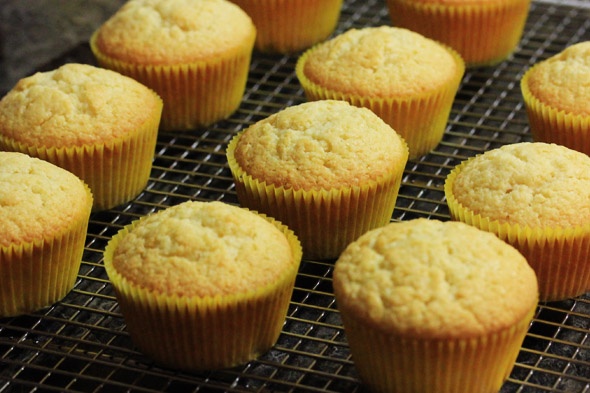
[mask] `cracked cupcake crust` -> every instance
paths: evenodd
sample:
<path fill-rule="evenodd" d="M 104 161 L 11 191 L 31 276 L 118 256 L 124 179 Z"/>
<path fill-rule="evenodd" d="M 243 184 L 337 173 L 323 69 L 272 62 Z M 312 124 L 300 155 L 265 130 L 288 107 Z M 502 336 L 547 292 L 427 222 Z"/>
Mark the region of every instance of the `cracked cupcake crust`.
<path fill-rule="evenodd" d="M 528 78 L 528 87 L 532 95 L 548 106 L 573 114 L 585 116 L 590 116 L 590 87 L 587 82 L 590 78 L 590 41 L 572 45 L 561 52 L 537 64 L 532 68 Z"/>
<path fill-rule="evenodd" d="M 270 284 L 284 276 L 284 272 L 294 269 L 298 261 L 293 261 L 293 253 L 286 237 L 278 228 L 261 216 L 242 208 L 218 202 L 186 202 L 166 209 L 143 219 L 122 238 L 113 254 L 113 267 L 122 276 L 136 285 L 162 294 L 184 296 L 208 296 L 242 294 Z"/>
<path fill-rule="evenodd" d="M 197 61 L 221 56 L 225 53 L 233 51 L 243 46 L 245 42 L 253 42 L 256 32 L 253 22 L 241 8 L 229 1 L 223 0 L 178 0 L 174 1 L 162 0 L 133 0 L 128 2 L 98 29 L 97 45 L 102 52 L 108 56 L 119 60 L 138 64 L 161 65 L 171 65 Z"/>
<path fill-rule="evenodd" d="M 536 228 L 560 227 L 565 228 L 590 224 L 590 156 L 556 144 L 522 142 L 503 146 L 485 153 L 467 162 L 458 173 L 453 183 L 453 194 L 458 203 L 475 213 L 492 220 Z"/>
<path fill-rule="evenodd" d="M 351 29 L 329 40 L 317 45 L 306 59 L 302 73 L 311 81 L 328 89 L 348 94 L 375 97 L 413 97 L 435 91 L 449 84 L 463 67 L 447 48 L 435 41 L 407 29 L 385 26 L 358 29 Z"/>
<path fill-rule="evenodd" d="M 442 222 L 435 220 L 417 219 L 410 221 L 389 224 L 385 227 L 368 232 L 350 245 L 342 254 L 336 263 L 334 274 L 334 288 L 339 308 L 345 310 L 359 319 L 367 321 L 379 329 L 399 333 L 408 337 L 416 336 L 465 338 L 506 328 L 525 317 L 538 302 L 536 275 L 523 256 L 515 249 L 491 234 L 459 222 Z"/>
<path fill-rule="evenodd" d="M 82 181 L 71 173 L 48 162 L 19 153 L 13 152 L 0 152 L 0 246 L 6 246 L 34 241 L 57 234 L 68 228 L 87 212 L 91 196 L 87 191 Z"/>
<path fill-rule="evenodd" d="M 30 146 L 67 147 L 99 144 L 125 137 L 128 133 L 137 129 L 153 117 L 154 111 L 160 110 L 160 99 L 154 92 L 135 80 L 112 71 L 84 64 L 68 63 L 52 71 L 40 72 L 20 80 L 15 86 L 0 102 L 0 134 Z"/>
<path fill-rule="evenodd" d="M 322 188 L 332 188 L 356 186 L 389 173 L 400 166 L 404 166 L 407 153 L 404 141 L 394 130 L 370 110 L 353 106 L 343 101 L 322 100 L 301 104 L 287 108 L 249 127 L 240 137 L 235 150 L 235 158 L 242 169 L 257 180 L 288 188 L 308 190 Z"/>

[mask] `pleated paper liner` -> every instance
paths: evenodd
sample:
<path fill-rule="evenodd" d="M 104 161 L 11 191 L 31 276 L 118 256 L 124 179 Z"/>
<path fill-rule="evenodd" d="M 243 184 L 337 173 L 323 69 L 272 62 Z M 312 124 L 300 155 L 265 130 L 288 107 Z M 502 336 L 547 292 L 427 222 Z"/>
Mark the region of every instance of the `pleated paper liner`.
<path fill-rule="evenodd" d="M 105 249 L 104 262 L 107 273 L 116 291 L 116 296 L 133 343 L 145 354 L 162 366 L 189 371 L 194 371 L 232 367 L 247 362 L 266 352 L 276 343 L 284 323 L 301 257 L 301 247 L 297 238 L 288 228 L 270 217 L 265 217 L 285 234 L 291 246 L 294 261 L 290 270 L 284 271 L 278 280 L 260 288 L 254 288 L 248 292 L 225 296 L 197 297 L 168 295 L 152 291 L 128 280 L 116 271 L 112 264 L 113 253 L 125 236 L 140 220 L 134 222 L 125 227 L 114 236 Z"/>
<path fill-rule="evenodd" d="M 358 107 L 365 107 L 371 110 L 403 137 L 408 145 L 410 153 L 409 158 L 414 159 L 426 154 L 436 147 L 442 139 L 446 127 L 453 102 L 464 72 L 463 60 L 454 50 L 448 49 L 459 65 L 457 74 L 452 77 L 447 84 L 435 91 L 428 92 L 408 98 L 386 97 L 365 97 L 353 94 L 345 93 L 323 87 L 307 78 L 304 72 L 306 59 L 314 52 L 313 46 L 299 58 L 296 67 L 296 74 L 309 101 L 327 99 L 342 100 Z"/>
<path fill-rule="evenodd" d="M 533 95 L 530 90 L 528 84 L 528 80 L 535 67 L 535 65 L 524 74 L 521 80 L 521 90 L 529 122 L 531 134 L 534 141 L 541 142 L 553 143 L 565 146 L 571 149 L 590 155 L 590 116 L 569 113 L 550 106 L 542 102 Z"/>
<path fill-rule="evenodd" d="M 364 322 L 342 310 L 341 315 L 354 363 L 362 381 L 374 392 L 393 392 L 482 393 L 497 392 L 509 375 L 514 365 L 534 313 L 536 306 L 521 320 L 503 330 L 462 338 L 451 337 L 447 338 L 413 337 L 388 332 L 376 328 L 370 323 Z"/>
<path fill-rule="evenodd" d="M 387 0 L 390 16 L 394 25 L 407 28 L 452 47 L 460 53 L 468 67 L 487 66 L 496 64 L 508 57 L 516 48 L 522 35 L 530 6 L 530 0 L 501 0 L 480 2 L 467 1 L 462 4 L 443 2 L 404 0 Z"/>
<path fill-rule="evenodd" d="M 0 135 L 0 148 L 12 151 L 18 151 L 48 161 L 73 173 L 83 180 L 91 188 L 94 198 L 93 211 L 105 210 L 129 201 L 138 195 L 145 188 L 151 171 L 161 112 L 160 108 L 140 127 L 111 142 L 88 145 L 63 147 L 59 146 L 32 146 Z"/>
<path fill-rule="evenodd" d="M 92 36 L 90 41 L 91 49 L 100 66 L 113 70 L 130 77 L 151 88 L 164 100 L 164 106 L 160 128 L 166 130 L 190 130 L 209 125 L 217 121 L 227 118 L 239 107 L 245 90 L 255 36 L 251 36 L 251 42 L 233 53 L 203 61 L 186 64 L 170 65 L 146 65 L 127 63 L 110 57 L 101 52 L 96 43 L 97 31 Z"/>
<path fill-rule="evenodd" d="M 80 212 L 78 219 L 68 227 L 48 237 L 18 244 L 13 244 L 6 246 L 0 246 L 0 274 L 2 281 L 0 288 L 0 317 L 15 316 L 35 311 L 50 305 L 64 298 L 74 286 L 80 267 L 85 244 L 87 227 L 91 210 L 92 200 L 90 189 L 85 185 L 88 195 L 88 205 L 85 210 Z"/>
<path fill-rule="evenodd" d="M 227 151 L 228 164 L 235 182 L 237 195 L 241 205 L 275 218 L 293 230 L 301 242 L 305 257 L 313 259 L 336 259 L 346 246 L 367 231 L 389 223 L 395 206 L 405 166 L 401 164 L 397 172 L 389 173 L 375 180 L 368 180 L 365 185 L 332 189 L 296 190 L 275 185 L 256 179 L 244 172 L 235 159 L 234 152 L 241 132 L 230 141 Z"/>
<path fill-rule="evenodd" d="M 231 0 L 238 5 L 252 18 L 257 30 L 255 49 L 265 53 L 291 53 L 305 49 L 327 38 L 334 30 L 338 22 L 342 5 L 342 0 Z"/>
<path fill-rule="evenodd" d="M 461 204 L 453 194 L 453 183 L 457 175 L 469 160 L 466 160 L 451 171 L 446 180 L 444 188 L 445 194 L 452 219 L 463 222 L 494 234 L 520 251 L 536 273 L 539 285 L 540 301 L 557 301 L 581 295 L 590 289 L 590 266 L 588 262 L 590 255 L 590 224 L 583 226 L 564 228 L 560 227 L 534 228 L 492 220 L 475 213 Z"/>

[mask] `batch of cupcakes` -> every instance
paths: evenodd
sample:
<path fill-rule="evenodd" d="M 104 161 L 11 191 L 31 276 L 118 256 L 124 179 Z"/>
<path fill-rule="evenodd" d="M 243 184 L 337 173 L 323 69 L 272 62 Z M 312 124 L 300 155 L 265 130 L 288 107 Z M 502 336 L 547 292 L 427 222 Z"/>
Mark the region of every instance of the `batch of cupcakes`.
<path fill-rule="evenodd" d="M 237 132 L 225 151 L 241 207 L 219 202 L 187 201 L 136 220 L 113 237 L 104 251 L 104 264 L 131 337 L 137 348 L 162 366 L 189 371 L 234 367 L 262 355 L 276 343 L 283 326 L 301 259 L 334 260 L 334 293 L 354 363 L 363 384 L 375 392 L 497 392 L 511 372 L 538 303 L 575 297 L 590 290 L 590 88 L 579 81 L 590 80 L 590 43 L 579 43 L 531 67 L 520 81 L 533 141 L 507 145 L 467 159 L 451 170 L 443 187 L 452 220 L 423 219 L 391 222 L 406 163 L 430 152 L 441 141 L 455 96 L 467 67 L 493 66 L 508 57 L 518 45 L 530 7 L 529 0 L 491 0 L 485 1 L 387 0 L 392 24 L 335 32 L 343 0 L 234 0 L 131 0 L 99 27 L 89 41 L 98 65 L 69 64 L 24 78 L 0 101 L 0 318 L 36 311 L 62 299 L 73 287 L 80 266 L 90 214 L 133 200 L 148 183 L 158 130 L 199 130 L 232 115 L 241 104 L 253 52 L 299 54 L 294 71 L 307 98 Z"/>

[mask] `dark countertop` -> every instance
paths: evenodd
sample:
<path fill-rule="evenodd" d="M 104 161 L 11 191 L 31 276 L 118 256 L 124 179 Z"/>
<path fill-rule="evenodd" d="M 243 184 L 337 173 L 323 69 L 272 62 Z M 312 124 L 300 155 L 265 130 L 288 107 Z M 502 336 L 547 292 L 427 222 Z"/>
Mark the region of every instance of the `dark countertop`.
<path fill-rule="evenodd" d="M 4 95 L 21 78 L 29 75 L 44 65 L 80 44 L 87 41 L 94 30 L 123 4 L 125 0 L 2 0 L 0 6 L 0 96 Z"/>

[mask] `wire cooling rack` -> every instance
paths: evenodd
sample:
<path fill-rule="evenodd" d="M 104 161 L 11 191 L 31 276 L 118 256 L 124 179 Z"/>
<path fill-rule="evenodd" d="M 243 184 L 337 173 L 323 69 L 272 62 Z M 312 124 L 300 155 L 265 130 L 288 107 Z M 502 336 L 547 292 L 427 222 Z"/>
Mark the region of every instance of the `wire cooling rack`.
<path fill-rule="evenodd" d="M 253 58 L 246 91 L 241 107 L 232 117 L 205 129 L 188 132 L 162 132 L 158 139 L 153 170 L 148 186 L 134 201 L 111 210 L 92 215 L 81 269 L 75 287 L 65 299 L 46 309 L 20 317 L 0 319 L 0 392 L 45 392 L 58 391 L 81 392 L 208 392 L 212 391 L 243 392 L 362 392 L 333 296 L 331 278 L 333 263 L 303 260 L 283 331 L 274 348 L 256 360 L 232 369 L 191 374 L 157 367 L 132 345 L 102 263 L 102 253 L 107 242 L 121 227 L 142 216 L 188 200 L 218 200 L 237 205 L 233 183 L 225 158 L 225 146 L 237 131 L 288 106 L 303 103 L 305 99 L 294 73 L 297 56 L 271 56 L 256 53 Z M 531 140 L 518 81 L 528 67 L 577 42 L 590 39 L 590 8 L 574 1 L 557 3 L 541 0 L 533 2 L 520 47 L 511 57 L 497 66 L 474 69 L 467 72 L 456 98 L 443 141 L 430 155 L 408 163 L 392 220 L 407 220 L 420 217 L 448 220 L 449 216 L 443 192 L 444 179 L 452 167 L 468 157 L 510 143 Z M 590 298 L 589 294 L 573 299 L 539 306 L 512 373 L 501 392 L 590 392 Z M 375 26 L 390 23 L 387 9 L 383 1 L 345 0 L 336 34 L 353 27 Z M 87 45 L 81 45 L 44 67 L 49 70 L 67 62 L 95 63 Z"/>

